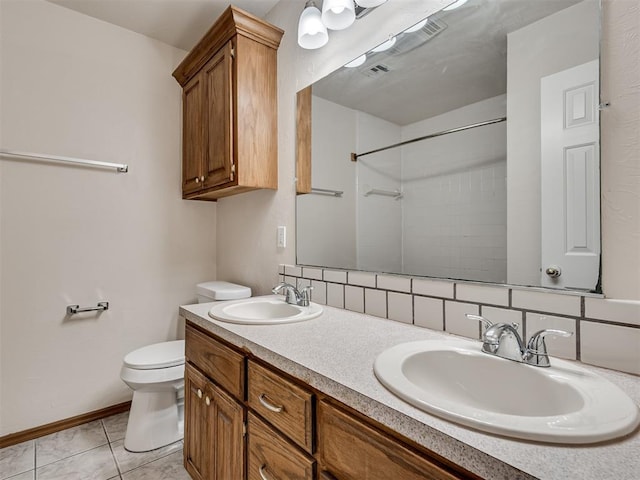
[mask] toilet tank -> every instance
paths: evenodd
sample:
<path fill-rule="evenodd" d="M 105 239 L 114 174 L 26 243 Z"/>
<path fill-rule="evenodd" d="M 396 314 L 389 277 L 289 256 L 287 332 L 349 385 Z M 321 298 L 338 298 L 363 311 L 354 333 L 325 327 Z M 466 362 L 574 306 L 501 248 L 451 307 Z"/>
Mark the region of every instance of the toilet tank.
<path fill-rule="evenodd" d="M 202 283 L 196 285 L 196 292 L 198 303 L 205 303 L 217 301 L 243 299 L 251 297 L 251 289 L 248 287 L 224 281 L 211 281 Z"/>

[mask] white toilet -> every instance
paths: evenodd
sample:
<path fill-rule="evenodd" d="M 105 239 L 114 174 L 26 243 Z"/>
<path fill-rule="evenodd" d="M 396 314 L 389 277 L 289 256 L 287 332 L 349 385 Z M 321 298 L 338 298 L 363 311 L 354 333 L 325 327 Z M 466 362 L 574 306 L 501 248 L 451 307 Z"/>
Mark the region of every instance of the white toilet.
<path fill-rule="evenodd" d="M 124 357 L 121 373 L 121 378 L 134 392 L 124 443 L 125 449 L 134 452 L 142 452 L 156 449 L 177 441 L 183 437 L 184 401 L 184 379 L 185 345 L 184 340 L 176 340 L 149 345 L 131 352 Z M 199 303 L 246 298 L 251 296 L 251 288 L 220 281 L 197 284 L 196 292 Z"/>

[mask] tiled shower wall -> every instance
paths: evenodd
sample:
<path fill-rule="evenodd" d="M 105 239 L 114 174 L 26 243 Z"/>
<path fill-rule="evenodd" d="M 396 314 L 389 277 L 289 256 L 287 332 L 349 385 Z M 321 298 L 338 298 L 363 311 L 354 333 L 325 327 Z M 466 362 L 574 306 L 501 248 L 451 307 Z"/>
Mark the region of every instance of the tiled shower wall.
<path fill-rule="evenodd" d="M 571 293 L 554 293 L 547 290 L 410 277 L 366 272 L 279 265 L 280 279 L 301 288 L 309 285 L 313 287 L 312 302 L 358 312 L 476 339 L 481 339 L 481 325 L 466 318 L 464 313 L 481 314 L 493 322 L 517 323 L 519 331 L 527 338 L 537 331 L 546 328 L 559 329 L 575 333 L 571 338 L 546 338 L 550 355 L 640 375 L 640 302 L 604 299 L 599 296 Z"/>

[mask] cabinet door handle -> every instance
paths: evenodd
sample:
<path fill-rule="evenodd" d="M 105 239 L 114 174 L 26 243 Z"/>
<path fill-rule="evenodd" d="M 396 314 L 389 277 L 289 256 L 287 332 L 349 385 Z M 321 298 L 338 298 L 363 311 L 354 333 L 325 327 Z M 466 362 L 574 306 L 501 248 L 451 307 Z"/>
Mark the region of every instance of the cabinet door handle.
<path fill-rule="evenodd" d="M 276 413 L 280 413 L 284 410 L 284 406 L 277 406 L 271 403 L 266 399 L 266 395 L 262 393 L 259 397 L 259 402 L 266 408 L 271 411 Z"/>
<path fill-rule="evenodd" d="M 267 467 L 266 463 L 265 465 L 264 463 L 259 469 L 259 474 L 261 478 L 261 480 L 273 480 L 273 478 L 265 474 Z"/>
<path fill-rule="evenodd" d="M 210 399 L 207 395 L 205 398 L 205 403 L 208 407 L 209 406 L 211 402 L 210 403 Z"/>
<path fill-rule="evenodd" d="M 202 399 L 203 393 L 201 389 L 197 389 L 197 395 L 200 399 L 201 397 Z"/>

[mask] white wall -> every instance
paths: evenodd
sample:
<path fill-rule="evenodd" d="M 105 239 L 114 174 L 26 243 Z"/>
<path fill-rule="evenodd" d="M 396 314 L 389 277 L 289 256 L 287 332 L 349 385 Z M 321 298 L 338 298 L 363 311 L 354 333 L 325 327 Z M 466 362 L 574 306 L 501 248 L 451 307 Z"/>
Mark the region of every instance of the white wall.
<path fill-rule="evenodd" d="M 278 51 L 278 71 L 279 185 L 277 191 L 257 191 L 222 199 L 218 202 L 217 245 L 218 278 L 231 280 L 251 286 L 256 293 L 268 293 L 277 282 L 277 265 L 283 263 L 293 264 L 295 260 L 295 245 L 293 234 L 295 226 L 295 93 L 387 39 L 389 34 L 400 31 L 414 24 L 417 16 L 425 17 L 451 2 L 447 0 L 406 0 L 401 2 L 389 1 L 346 30 L 331 32 L 329 44 L 321 49 L 313 51 L 304 51 L 297 46 L 297 22 L 305 0 L 282 0 L 266 15 L 266 20 L 286 31 Z M 288 234 L 287 249 L 276 249 L 276 232 L 278 224 L 286 226 Z"/>
<path fill-rule="evenodd" d="M 343 191 L 342 197 L 314 194 L 300 195 L 297 200 L 297 240 L 301 248 L 297 251 L 297 260 L 300 264 L 313 265 L 343 265 L 353 268 L 357 268 L 356 241 L 356 165 L 350 161 L 350 154 L 356 150 L 356 121 L 357 113 L 353 110 L 318 97 L 312 96 L 312 184 L 313 188 L 318 188 Z"/>
<path fill-rule="evenodd" d="M 506 123 L 498 123 L 402 146 L 403 189 L 405 193 L 403 213 L 403 273 L 425 275 L 431 276 L 505 283 L 506 276 Z M 500 95 L 403 127 L 402 141 L 453 128 L 506 116 L 506 96 Z"/>
<path fill-rule="evenodd" d="M 640 300 L 640 98 L 640 3 L 632 1 L 604 0 L 601 75 L 602 99 L 612 104 L 601 112 L 601 183 L 603 288 L 607 297 Z"/>
<path fill-rule="evenodd" d="M 359 158 L 357 162 L 357 243 L 358 269 L 385 272 L 399 272 L 402 267 L 402 216 L 403 200 L 381 195 L 364 195 L 371 189 L 394 191 L 401 191 L 402 162 L 400 149 L 392 149 Z M 357 112 L 357 146 L 355 151 L 361 153 L 397 143 L 401 140 L 401 128 L 397 125 L 366 113 Z"/>
<path fill-rule="evenodd" d="M 215 278 L 215 204 L 181 200 L 180 183 L 181 130 L 181 89 L 170 74 L 186 53 L 150 39 L 47 2 L 1 0 L 1 148 L 71 156 L 130 164 L 130 173 L 120 174 L 110 171 L 43 163 L 0 160 L 0 256 L 2 278 L 0 296 L 2 406 L 0 436 L 126 401 L 132 394 L 119 378 L 123 355 L 136 347 L 181 336 L 177 305 L 194 302 L 194 283 Z M 93 305 L 102 300 L 110 301 L 110 310 L 99 315 L 64 316 L 68 304 Z"/>
<path fill-rule="evenodd" d="M 599 15 L 598 2 L 594 0 L 586 0 L 514 32 L 508 35 L 507 75 L 508 121 L 507 153 L 509 158 L 508 197 L 508 283 L 523 285 L 540 285 L 541 237 L 541 210 L 540 187 L 541 181 L 540 158 L 541 154 L 540 127 L 540 78 L 597 59 L 599 54 L 598 36 L 594 35 L 593 26 L 597 24 Z M 522 224 L 518 220 L 523 218 L 533 219 Z M 603 157 L 603 164 L 607 159 Z"/>

